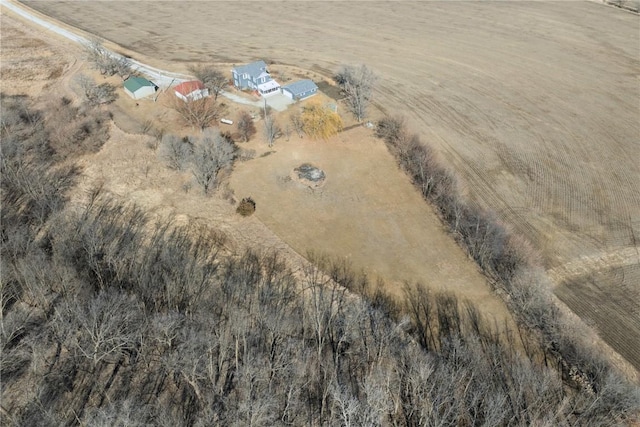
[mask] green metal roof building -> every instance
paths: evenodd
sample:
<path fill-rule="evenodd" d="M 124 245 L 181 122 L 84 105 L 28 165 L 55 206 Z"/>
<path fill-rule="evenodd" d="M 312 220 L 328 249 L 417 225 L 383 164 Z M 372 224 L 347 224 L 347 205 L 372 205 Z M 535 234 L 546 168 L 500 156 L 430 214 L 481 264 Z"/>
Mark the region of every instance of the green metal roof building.
<path fill-rule="evenodd" d="M 154 94 L 158 88 L 155 84 L 144 78 L 140 77 L 129 77 L 124 83 L 124 89 L 127 94 L 134 99 L 140 99 Z"/>

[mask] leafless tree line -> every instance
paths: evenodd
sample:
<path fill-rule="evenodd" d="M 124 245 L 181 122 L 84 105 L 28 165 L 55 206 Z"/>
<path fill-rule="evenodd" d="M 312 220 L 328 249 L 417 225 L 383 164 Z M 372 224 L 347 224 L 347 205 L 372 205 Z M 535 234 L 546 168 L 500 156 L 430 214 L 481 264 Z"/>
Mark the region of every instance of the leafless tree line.
<path fill-rule="evenodd" d="M 458 191 L 455 175 L 444 167 L 434 154 L 431 148 L 420 140 L 419 136 L 409 132 L 402 118 L 387 117 L 378 123 L 377 135 L 384 140 L 402 168 L 408 173 L 425 198 L 433 204 L 452 234 L 491 279 L 494 287 L 509 297 L 505 300 L 522 324 L 522 333 L 539 337 L 545 364 L 551 364 L 560 372 L 567 383 L 594 393 L 607 388 L 607 384 L 618 375 L 601 355 L 597 354 L 590 344 L 578 338 L 587 335 L 578 326 L 571 323 L 562 315 L 551 298 L 544 277 L 536 266 L 536 256 L 527 242 L 512 233 L 492 214 L 467 203 Z"/>
<path fill-rule="evenodd" d="M 402 118 L 387 118 L 379 121 L 376 134 L 386 142 L 401 166 L 410 176 L 425 198 L 434 205 L 452 233 L 484 271 L 497 281 L 508 282 L 523 268 L 527 267 L 534 254 L 524 241 L 513 235 L 507 229 L 493 214 L 471 205 L 460 195 L 456 177 L 451 171 L 444 167 L 431 148 L 420 140 L 419 136 L 408 131 Z"/>
<path fill-rule="evenodd" d="M 148 217 L 142 210 L 110 197 L 99 187 L 87 192 L 85 205 L 67 210 L 65 199 L 74 179 L 46 158 L 3 146 L 3 168 L 28 156 L 20 165 L 28 174 L 48 173 L 39 183 L 47 182 L 56 191 L 43 212 L 36 200 L 47 196 L 49 188 L 35 191 L 27 179 L 2 181 L 1 301 L 2 305 L 0 374 L 2 378 L 3 423 L 9 425 L 252 425 L 256 426 L 291 425 L 607 425 L 628 423 L 638 409 L 639 391 L 610 373 L 596 390 L 569 389 L 555 368 L 518 351 L 511 334 L 505 337 L 471 305 L 447 295 L 429 293 L 421 285 L 407 285 L 405 301 L 394 302 L 363 274 L 355 274 L 347 262 L 316 256 L 301 274 L 292 272 L 277 253 L 230 252 L 221 233 L 199 223 L 180 225 Z M 3 124 L 3 132 L 31 135 L 25 124 L 37 121 L 36 114 L 25 112 Z"/>
<path fill-rule="evenodd" d="M 101 41 L 95 39 L 88 42 L 85 46 L 85 55 L 90 64 L 102 74 L 108 76 L 119 75 L 124 81 L 133 74 L 133 69 L 131 61 L 127 58 L 121 55 L 113 53 L 104 47 Z"/>
<path fill-rule="evenodd" d="M 45 157 L 54 157 L 58 160 L 96 151 L 100 149 L 109 137 L 108 126 L 111 119 L 111 113 L 103 108 L 87 103 L 75 104 L 68 98 L 56 98 L 43 101 L 46 105 L 43 111 L 31 109 L 26 98 L 15 96 L 6 96 L 2 95 L 2 136 L 3 148 L 11 152 L 15 150 L 21 155 L 27 155 L 40 161 Z"/>
<path fill-rule="evenodd" d="M 623 383 L 611 382 L 609 390 L 596 395 L 567 391 L 558 372 L 523 357 L 474 308 L 447 295 L 431 294 L 418 285 L 407 287 L 405 305 L 396 309 L 409 314 L 409 319 L 397 323 L 367 300 L 350 297 L 346 287 L 332 280 L 332 276 L 366 291 L 372 284 L 348 271 L 348 267 L 335 262 L 329 274 L 309 266 L 300 283 L 277 255 L 247 252 L 241 255 L 225 254 L 223 236 L 203 230 L 157 223 L 151 236 L 145 236 L 150 221 L 134 207 L 126 207 L 99 194 L 82 212 L 55 223 L 48 235 L 52 255 L 31 253 L 27 260 L 11 255 L 6 264 L 14 291 L 2 293 L 15 300 L 4 321 L 5 389 L 15 394 L 25 376 L 39 385 L 22 408 L 14 400 L 3 398 L 18 424 L 94 422 L 124 419 L 131 423 L 167 425 L 320 425 L 329 424 L 352 425 L 530 425 L 534 423 L 561 425 L 606 425 L 616 419 L 624 420 L 625 401 L 612 408 L 606 397 L 625 398 L 627 406 L 634 403 Z"/>

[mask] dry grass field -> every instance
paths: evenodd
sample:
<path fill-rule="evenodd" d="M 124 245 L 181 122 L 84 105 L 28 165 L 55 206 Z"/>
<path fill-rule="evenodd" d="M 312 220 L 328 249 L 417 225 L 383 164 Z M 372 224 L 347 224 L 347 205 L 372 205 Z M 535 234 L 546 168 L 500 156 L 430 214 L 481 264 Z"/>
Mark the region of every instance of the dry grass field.
<path fill-rule="evenodd" d="M 463 190 L 477 203 L 492 210 L 536 245 L 558 285 L 557 295 L 580 316 L 588 320 L 616 350 L 639 368 L 640 341 L 622 343 L 617 337 L 637 335 L 640 328 L 636 299 L 639 293 L 637 237 L 640 232 L 640 83 L 640 38 L 637 15 L 591 2 L 169 2 L 91 2 L 25 2 L 33 7 L 64 22 L 94 33 L 155 60 L 154 65 L 178 70 L 184 61 L 238 63 L 258 58 L 282 64 L 294 65 L 330 75 L 341 63 L 366 63 L 381 76 L 375 99 L 385 113 L 407 115 L 411 126 L 436 148 L 462 179 Z M 274 215 L 260 218 L 295 247 L 297 236 Z M 595 310 L 606 307 L 605 315 L 596 315 Z"/>
<path fill-rule="evenodd" d="M 301 254 L 312 251 L 322 254 L 331 254 L 347 259 L 357 268 L 366 271 L 374 280 L 378 277 L 386 280 L 389 291 L 398 296 L 402 296 L 402 283 L 419 280 L 433 289 L 449 290 L 477 302 L 489 314 L 502 313 L 503 307 L 479 280 L 477 268 L 443 230 L 436 218 L 406 177 L 398 171 L 393 158 L 368 129 L 355 128 L 327 141 L 312 141 L 292 136 L 289 141 L 283 140 L 278 141 L 273 152 L 236 165 L 229 182 L 238 197 L 251 196 L 257 203 L 256 215 L 272 230 Z M 313 189 L 291 178 L 293 169 L 308 161 L 322 169 L 327 177 L 321 188 Z M 264 142 L 259 139 L 241 146 L 265 152 Z"/>
<path fill-rule="evenodd" d="M 7 95 L 20 94 L 36 95 L 64 74 L 74 61 L 73 57 L 59 47 L 47 42 L 46 36 L 39 37 L 37 33 L 31 26 L 25 25 L 19 21 L 7 18 L 3 13 L 0 19 L 2 33 L 1 46 L 0 77 L 0 90 Z"/>

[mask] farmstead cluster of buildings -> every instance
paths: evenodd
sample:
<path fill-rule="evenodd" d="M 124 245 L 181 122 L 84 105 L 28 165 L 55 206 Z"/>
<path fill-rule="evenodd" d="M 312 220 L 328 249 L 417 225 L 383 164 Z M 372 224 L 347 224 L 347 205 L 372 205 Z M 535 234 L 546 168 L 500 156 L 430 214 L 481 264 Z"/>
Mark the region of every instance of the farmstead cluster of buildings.
<path fill-rule="evenodd" d="M 252 63 L 236 67 L 232 69 L 233 86 L 241 90 L 252 90 L 264 97 L 280 93 L 293 100 L 299 100 L 307 98 L 317 93 L 318 87 L 313 81 L 306 79 L 282 86 L 272 78 L 264 61 L 260 60 Z"/>
<path fill-rule="evenodd" d="M 248 90 L 262 97 L 267 97 L 280 94 L 293 101 L 305 99 L 316 94 L 318 90 L 317 85 L 311 80 L 307 79 L 301 80 L 282 86 L 275 80 L 271 76 L 264 61 L 260 60 L 248 64 L 235 67 L 231 70 L 233 86 L 239 90 Z M 131 97 L 136 100 L 155 94 L 159 87 L 152 82 L 142 77 L 131 77 L 124 82 L 124 91 Z M 209 92 L 202 82 L 196 80 L 183 82 L 173 88 L 174 95 L 186 102 L 201 99 L 209 96 Z"/>

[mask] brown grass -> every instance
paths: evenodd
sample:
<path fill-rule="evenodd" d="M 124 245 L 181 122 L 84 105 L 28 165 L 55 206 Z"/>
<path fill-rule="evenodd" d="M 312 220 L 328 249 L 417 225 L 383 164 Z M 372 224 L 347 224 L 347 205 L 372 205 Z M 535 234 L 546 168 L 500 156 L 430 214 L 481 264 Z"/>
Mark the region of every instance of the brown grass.
<path fill-rule="evenodd" d="M 504 306 L 491 292 L 474 265 L 442 228 L 429 206 L 423 202 L 420 194 L 397 167 L 394 159 L 367 128 L 357 127 L 327 141 L 316 141 L 292 135 L 289 142 L 283 139 L 277 141 L 274 150 L 269 156 L 256 158 L 236 165 L 230 183 L 236 194 L 252 195 L 257 205 L 256 216 L 301 254 L 313 251 L 330 254 L 347 259 L 358 269 L 364 269 L 370 276 L 385 279 L 392 293 L 401 295 L 403 282 L 421 281 L 433 288 L 449 290 L 473 300 L 493 314 L 504 313 Z M 314 190 L 290 178 L 292 171 L 305 162 L 311 162 L 326 173 L 326 181 L 322 187 Z M 259 153 L 268 150 L 266 144 L 258 138 L 245 145 Z"/>
<path fill-rule="evenodd" d="M 376 100 L 387 112 L 407 114 L 410 127 L 419 131 L 462 177 L 471 200 L 497 212 L 498 216 L 535 244 L 548 268 L 558 268 L 583 257 L 605 259 L 608 253 L 637 247 L 635 237 L 640 233 L 640 163 L 638 104 L 640 98 L 637 15 L 594 3 L 564 2 L 490 2 L 358 3 L 351 2 L 257 3 L 239 13 L 235 2 L 193 2 L 187 7 L 174 2 L 157 3 L 151 11 L 144 2 L 122 3 L 121 8 L 107 2 L 27 2 L 45 12 L 155 59 L 155 64 L 179 70 L 182 61 L 217 61 L 231 64 L 261 58 L 281 64 L 294 64 L 329 76 L 341 63 L 366 63 L 382 76 Z M 603 318 L 594 320 L 594 325 L 615 349 L 611 327 L 623 335 L 629 327 Z M 604 305 L 623 316 L 631 315 L 625 307 L 603 292 Z M 577 312 L 576 298 L 563 298 Z M 363 248 L 382 243 L 367 240 L 360 242 Z M 285 229 L 292 217 L 287 215 L 278 226 Z M 635 292 L 640 286 L 638 282 L 629 284 Z M 640 343 L 634 343 L 635 352 L 640 354 Z M 345 247 L 338 238 L 335 247 Z"/>
<path fill-rule="evenodd" d="M 24 94 L 31 95 L 39 93 L 43 88 L 54 80 L 60 77 L 69 66 L 73 59 L 62 49 L 47 42 L 46 35 L 41 33 L 17 20 L 12 19 L 3 13 L 0 17 L 0 25 L 2 29 L 2 46 L 0 60 L 0 88 L 4 94 Z"/>

